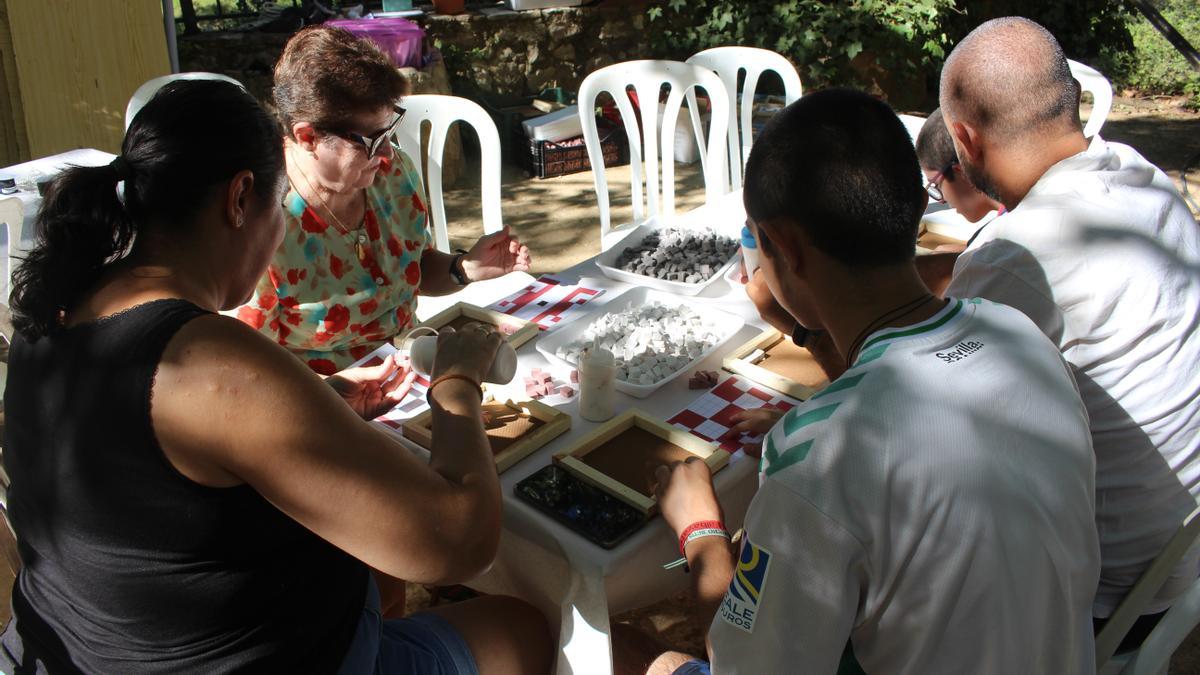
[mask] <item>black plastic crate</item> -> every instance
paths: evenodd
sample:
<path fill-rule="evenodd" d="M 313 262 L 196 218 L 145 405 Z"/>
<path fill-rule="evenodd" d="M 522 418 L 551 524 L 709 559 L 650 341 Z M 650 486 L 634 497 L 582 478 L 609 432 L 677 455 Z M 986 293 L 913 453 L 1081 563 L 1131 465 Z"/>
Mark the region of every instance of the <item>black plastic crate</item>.
<path fill-rule="evenodd" d="M 524 135 L 523 129 L 519 127 L 516 132 L 520 136 L 513 143 L 521 142 L 527 148 L 527 152 L 517 152 L 517 163 L 531 175 L 543 179 L 591 170 L 591 166 L 583 136 L 556 142 L 533 140 Z M 598 127 L 605 167 L 629 165 L 630 160 L 629 150 L 626 137 L 623 131 L 601 121 Z"/>

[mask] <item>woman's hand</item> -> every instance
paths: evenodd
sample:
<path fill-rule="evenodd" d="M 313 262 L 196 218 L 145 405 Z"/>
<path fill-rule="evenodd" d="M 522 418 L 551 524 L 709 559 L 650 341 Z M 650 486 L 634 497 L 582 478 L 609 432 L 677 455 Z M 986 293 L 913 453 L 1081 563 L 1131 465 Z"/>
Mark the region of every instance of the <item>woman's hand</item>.
<path fill-rule="evenodd" d="M 326 382 L 364 419 L 371 420 L 388 411 L 400 402 L 410 392 L 416 373 L 405 363 L 399 363 L 394 354 L 389 356 L 379 366 L 346 369 L 326 378 Z"/>
<path fill-rule="evenodd" d="M 531 263 L 531 256 L 528 248 L 511 234 L 509 226 L 505 225 L 501 231 L 480 238 L 466 255 L 462 259 L 463 272 L 469 281 L 480 281 L 499 277 L 514 271 L 529 271 Z"/>
<path fill-rule="evenodd" d="M 436 379 L 444 375 L 455 374 L 463 375 L 478 383 L 482 382 L 490 369 L 503 337 L 489 326 L 480 323 L 467 325 L 460 332 L 450 328 L 442 328 L 438 334 L 437 351 L 431 379 Z"/>

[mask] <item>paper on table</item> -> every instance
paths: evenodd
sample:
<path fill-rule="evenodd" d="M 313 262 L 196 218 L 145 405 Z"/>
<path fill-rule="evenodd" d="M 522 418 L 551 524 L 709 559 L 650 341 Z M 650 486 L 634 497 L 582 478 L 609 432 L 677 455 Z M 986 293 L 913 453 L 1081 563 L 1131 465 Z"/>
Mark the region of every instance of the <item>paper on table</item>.
<path fill-rule="evenodd" d="M 412 388 L 406 397 L 392 409 L 378 417 L 373 421 L 393 431 L 399 432 L 404 422 L 414 417 L 429 408 L 426 398 L 426 393 L 430 382 L 426 377 L 418 375 L 413 384 Z M 386 343 L 356 362 L 349 367 L 367 367 L 379 365 L 385 360 L 387 356 L 399 352 L 391 343 Z"/>
<path fill-rule="evenodd" d="M 544 275 L 531 283 L 523 289 L 490 305 L 491 309 L 532 321 L 545 331 L 551 330 L 587 312 L 585 305 L 606 293 L 601 289 L 588 287 L 582 283 L 575 285 L 566 284 L 560 279 L 552 275 Z"/>

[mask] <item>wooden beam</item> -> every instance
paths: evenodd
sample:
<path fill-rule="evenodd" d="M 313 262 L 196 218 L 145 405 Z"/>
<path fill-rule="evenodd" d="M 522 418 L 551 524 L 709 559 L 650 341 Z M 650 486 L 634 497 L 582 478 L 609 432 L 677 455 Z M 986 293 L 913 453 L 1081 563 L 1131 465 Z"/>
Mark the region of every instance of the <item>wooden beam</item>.
<path fill-rule="evenodd" d="M 1194 71 L 1200 72 L 1200 53 L 1190 43 L 1153 5 L 1149 0 L 1133 0 L 1133 3 L 1159 33 L 1163 35 L 1185 59 Z"/>

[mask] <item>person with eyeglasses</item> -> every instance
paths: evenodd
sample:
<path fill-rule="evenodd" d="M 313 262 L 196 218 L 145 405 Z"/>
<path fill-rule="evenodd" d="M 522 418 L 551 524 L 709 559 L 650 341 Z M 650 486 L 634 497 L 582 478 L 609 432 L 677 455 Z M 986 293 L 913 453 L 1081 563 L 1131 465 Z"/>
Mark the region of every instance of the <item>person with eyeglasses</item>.
<path fill-rule="evenodd" d="M 1005 210 L 1003 204 L 991 198 L 976 188 L 964 174 L 959 163 L 952 140 L 945 126 L 940 109 L 936 109 L 930 114 L 917 137 L 915 145 L 919 162 L 926 179 L 925 186 L 931 200 L 949 205 L 971 223 L 980 223 L 991 213 L 1003 214 Z"/>
<path fill-rule="evenodd" d="M 418 295 L 445 295 L 470 283 L 530 269 L 531 253 L 507 228 L 479 239 L 469 250 L 450 254 L 436 251 L 429 227 L 424 189 L 414 162 L 393 144 L 393 135 L 404 114 L 402 99 L 408 84 L 387 56 L 372 43 L 341 29 L 318 26 L 298 32 L 287 44 L 274 72 L 274 101 L 285 135 L 283 140 L 289 189 L 284 199 L 286 234 L 251 299 L 232 313 L 291 351 L 319 374 L 330 376 L 411 327 Z"/>

